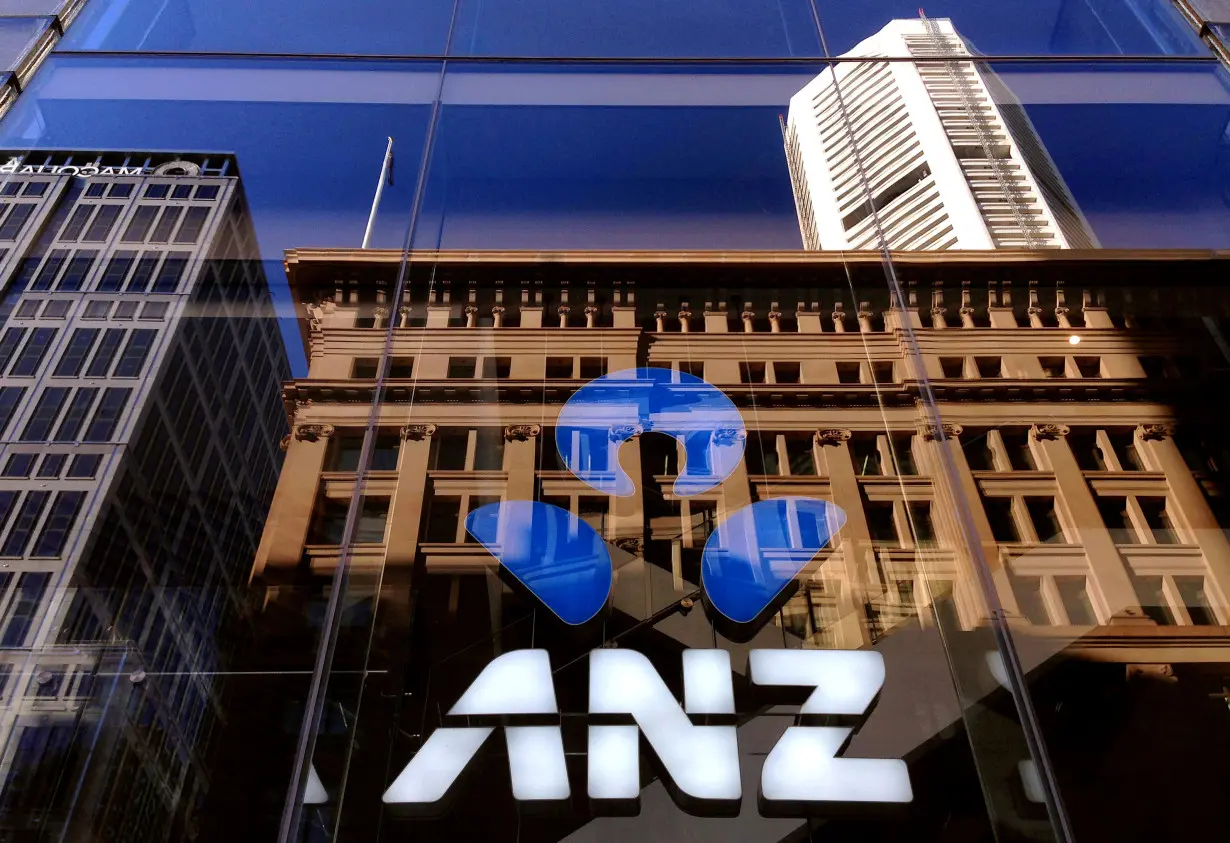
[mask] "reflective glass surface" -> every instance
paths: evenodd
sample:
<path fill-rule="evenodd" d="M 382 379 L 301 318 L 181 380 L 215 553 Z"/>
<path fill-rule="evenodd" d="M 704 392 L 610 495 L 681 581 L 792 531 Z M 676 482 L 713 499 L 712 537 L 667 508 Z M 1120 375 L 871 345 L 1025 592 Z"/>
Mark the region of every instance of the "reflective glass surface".
<path fill-rule="evenodd" d="M 1230 90 L 1215 30 L 1192 25 L 1193 7 L 1160 1 L 898 7 L 888 2 L 478 2 L 256 4 L 95 0 L 55 8 L 0 2 L 0 28 L 36 27 L 14 50 L 0 112 L 0 840 L 396 841 L 1050 841 L 1212 839 L 1225 824 L 1223 750 L 1230 740 L 1230 546 L 1224 470 Z"/>
<path fill-rule="evenodd" d="M 17 70 L 31 47 L 48 29 L 49 21 L 41 18 L 0 18 L 0 62 L 5 70 Z"/>

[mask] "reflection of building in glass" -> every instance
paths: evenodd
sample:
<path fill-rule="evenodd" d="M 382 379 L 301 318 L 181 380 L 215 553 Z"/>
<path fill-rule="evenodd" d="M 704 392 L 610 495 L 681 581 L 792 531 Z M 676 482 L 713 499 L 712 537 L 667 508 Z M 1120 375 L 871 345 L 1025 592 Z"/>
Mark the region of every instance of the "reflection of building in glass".
<path fill-rule="evenodd" d="M 478 253 L 426 253 L 411 261 L 407 298 L 390 300 L 401 253 L 323 250 L 288 253 L 292 292 L 308 314 L 302 329 L 312 370 L 287 388 L 296 424 L 254 571 L 274 607 L 287 583 L 327 582 L 337 561 L 389 323 L 394 326 L 352 553 L 353 576 L 379 571 L 379 582 L 347 599 L 382 602 L 379 638 L 391 642 L 412 601 L 427 618 L 424 649 L 398 656 L 431 680 L 428 700 L 416 686 L 408 734 L 436 718 L 499 647 L 534 646 L 492 571 L 493 559 L 464 529 L 465 514 L 493 501 L 538 499 L 574 512 L 608 540 L 616 570 L 611 628 L 650 622 L 674 646 L 714 646 L 701 612 L 670 620 L 671 605 L 696 594 L 701 549 L 716 525 L 750 501 L 789 495 L 833 500 L 849 519 L 779 617 L 774 646 L 899 649 L 904 636 L 924 634 L 940 618 L 969 633 L 986 695 L 997 688 L 986 669 L 986 609 L 961 521 L 965 516 L 1030 670 L 1053 657 L 1168 664 L 1200 674 L 1184 681 L 1216 690 L 1228 653 L 1230 545 L 1218 524 L 1220 480 L 1200 441 L 1198 417 L 1176 409 L 1173 390 L 1201 383 L 1204 351 L 1176 321 L 1168 331 L 1140 316 L 1146 301 L 1123 285 L 1164 276 L 1213 285 L 1225 262 L 1205 257 L 1109 252 L 1074 269 L 1063 253 L 965 256 L 954 281 L 953 264 L 921 256 L 901 258 L 910 311 L 890 307 L 876 257 L 749 253 L 720 256 Z M 743 464 L 716 489 L 684 499 L 671 493 L 682 459 L 674 441 L 650 432 L 623 443 L 618 459 L 637 487 L 632 497 L 601 496 L 564 468 L 555 448 L 554 428 L 561 406 L 584 381 L 639 365 L 705 377 L 733 399 L 749 430 Z M 327 788 L 342 780 L 343 769 L 400 769 L 407 756 L 354 758 L 344 731 L 320 736 L 314 760 Z M 906 757 L 917 750 L 873 721 L 859 737 L 877 747 L 872 756 Z M 379 780 L 345 799 L 362 824 L 381 817 Z M 924 373 L 938 399 L 942 426 L 920 411 Z M 480 796 L 486 816 L 497 815 L 499 780 Z M 457 622 L 457 658 L 437 665 L 451 647 L 444 618 Z M 993 776 L 1014 777 L 1022 754 Z M 921 354 L 911 354 L 905 326 L 912 326 Z M 412 570 L 420 598 L 408 597 Z"/>
<path fill-rule="evenodd" d="M 279 463 L 277 444 L 284 422 L 277 391 L 288 369 L 259 261 L 239 180 L 236 163 L 230 156 L 14 152 L 0 169 L 0 272 L 6 280 L 0 348 L 0 671 L 2 700 L 0 825 L 13 829 L 49 823 L 74 840 L 73 820 L 108 829 L 114 840 L 172 840 L 206 788 L 200 754 L 221 707 L 212 675 L 225 655 L 216 637 L 241 605 L 246 572 Z"/>
<path fill-rule="evenodd" d="M 837 62 L 791 98 L 785 142 L 805 249 L 888 249 L 917 250 L 1017 248 L 1083 248 L 1095 245 L 1094 237 L 1020 103 L 985 64 L 954 60 L 972 53 L 948 19 L 895 20 L 843 56 L 887 59 L 882 62 Z"/>

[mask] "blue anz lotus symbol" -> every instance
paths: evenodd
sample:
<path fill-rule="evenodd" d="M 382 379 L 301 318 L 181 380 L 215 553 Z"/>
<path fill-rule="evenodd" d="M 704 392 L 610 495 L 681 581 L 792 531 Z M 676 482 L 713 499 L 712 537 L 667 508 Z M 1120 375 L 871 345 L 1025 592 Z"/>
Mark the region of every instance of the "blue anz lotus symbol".
<path fill-rule="evenodd" d="M 732 401 L 716 387 L 697 377 L 665 369 L 641 368 L 618 371 L 587 383 L 569 399 L 559 414 L 555 445 L 571 473 L 596 492 L 624 497 L 636 494 L 635 485 L 617 461 L 621 443 L 643 432 L 662 432 L 682 443 L 686 458 L 672 490 L 678 497 L 691 497 L 716 488 L 735 471 L 744 455 L 746 433 L 742 418 Z M 843 510 L 830 502 L 806 497 L 782 497 L 754 502 L 728 515 L 709 536 L 701 556 L 701 587 L 708 616 L 727 637 L 750 638 L 790 596 L 796 577 L 830 541 L 847 519 Z M 466 529 L 499 561 L 504 571 L 567 625 L 581 625 L 595 617 L 605 606 L 612 586 L 613 566 L 606 542 L 585 522 L 570 512 L 543 502 L 518 500 L 485 505 L 469 513 Z"/>

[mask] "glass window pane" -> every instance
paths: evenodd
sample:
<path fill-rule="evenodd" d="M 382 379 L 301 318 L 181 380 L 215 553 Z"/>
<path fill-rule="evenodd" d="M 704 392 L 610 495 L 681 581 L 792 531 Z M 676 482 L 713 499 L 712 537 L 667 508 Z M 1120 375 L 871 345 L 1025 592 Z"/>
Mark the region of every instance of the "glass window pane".
<path fill-rule="evenodd" d="M 49 20 L 37 18 L 0 18 L 0 70 L 9 71 L 18 70 L 30 50 L 43 38 L 48 34 Z"/>

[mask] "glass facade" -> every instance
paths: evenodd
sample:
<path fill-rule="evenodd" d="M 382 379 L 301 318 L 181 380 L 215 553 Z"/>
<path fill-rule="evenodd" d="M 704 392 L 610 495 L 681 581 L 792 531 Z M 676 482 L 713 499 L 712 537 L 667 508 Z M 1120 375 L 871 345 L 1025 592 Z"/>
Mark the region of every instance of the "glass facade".
<path fill-rule="evenodd" d="M 0 841 L 219 841 L 1057 841 L 1216 839 L 1230 823 L 1222 792 L 1230 770 L 1230 546 L 1221 389 L 1229 372 L 1230 8 L 1218 0 L 1090 0 L 1037 3 L 739 0 L 610 4 L 532 0 L 308 1 L 0 0 L 0 660 Z"/>

